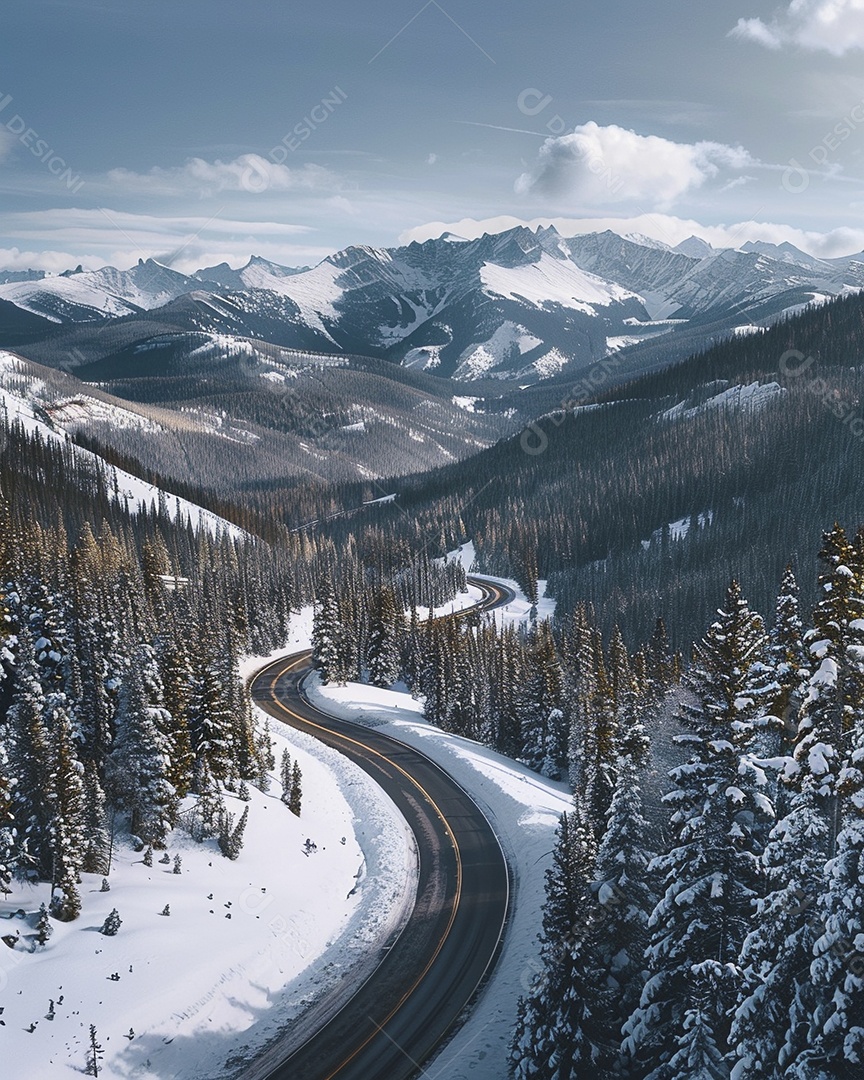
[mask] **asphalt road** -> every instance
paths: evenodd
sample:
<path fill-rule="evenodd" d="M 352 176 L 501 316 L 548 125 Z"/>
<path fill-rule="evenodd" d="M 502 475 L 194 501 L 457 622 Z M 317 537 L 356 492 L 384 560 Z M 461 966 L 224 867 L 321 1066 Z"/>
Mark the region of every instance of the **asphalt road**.
<path fill-rule="evenodd" d="M 445 771 L 418 751 L 378 731 L 331 717 L 305 700 L 300 685 L 311 667 L 309 651 L 283 658 L 261 670 L 251 683 L 252 698 L 270 715 L 335 747 L 366 771 L 387 792 L 414 832 L 419 852 L 419 882 L 414 910 L 402 933 L 382 956 L 379 966 L 341 1010 L 298 1049 L 280 1059 L 278 1045 L 267 1050 L 267 1080 L 406 1080 L 421 1075 L 421 1068 L 446 1037 L 493 966 L 499 950 L 507 918 L 510 891 L 508 871 L 502 849 L 486 818 L 468 795 Z M 479 607 L 489 610 L 513 598 L 505 589 L 471 578 L 486 594 Z M 475 608 L 449 618 L 466 618 Z"/>

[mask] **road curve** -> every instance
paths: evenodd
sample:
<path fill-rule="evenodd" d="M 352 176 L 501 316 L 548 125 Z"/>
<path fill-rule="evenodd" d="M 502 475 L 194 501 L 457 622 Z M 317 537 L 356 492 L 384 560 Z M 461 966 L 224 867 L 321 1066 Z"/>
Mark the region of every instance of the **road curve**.
<path fill-rule="evenodd" d="M 414 910 L 403 930 L 376 968 L 345 1006 L 304 1044 L 280 1060 L 277 1047 L 268 1049 L 266 1080 L 410 1080 L 442 1042 L 497 960 L 509 906 L 509 875 L 502 849 L 489 823 L 472 799 L 446 772 L 419 751 L 375 730 L 331 717 L 306 701 L 300 684 L 310 669 L 311 655 L 308 651 L 279 659 L 258 672 L 250 686 L 255 702 L 272 716 L 338 749 L 373 777 L 394 802 L 414 832 L 419 852 L 419 880 Z M 471 578 L 470 582 L 485 593 L 482 603 L 448 617 L 461 618 L 508 603 L 513 594 L 497 585 Z M 254 1075 L 261 1077 L 260 1060 Z"/>

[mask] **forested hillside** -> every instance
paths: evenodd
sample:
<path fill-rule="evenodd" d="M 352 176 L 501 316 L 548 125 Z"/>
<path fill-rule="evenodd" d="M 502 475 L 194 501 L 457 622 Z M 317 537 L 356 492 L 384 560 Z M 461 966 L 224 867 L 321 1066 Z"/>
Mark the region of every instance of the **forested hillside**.
<path fill-rule="evenodd" d="M 179 823 L 197 840 L 216 836 L 224 855 L 238 857 L 244 827 L 225 811 L 223 795 L 254 784 L 266 791 L 275 767 L 267 731 L 256 727 L 238 663 L 243 654 L 265 652 L 285 642 L 292 613 L 313 598 L 316 581 L 327 580 L 343 595 L 354 582 L 353 624 L 364 643 L 379 595 L 405 606 L 444 604 L 465 584 L 461 568 L 436 564 L 369 537 L 360 553 L 346 548 L 337 559 L 328 539 L 284 532 L 275 545 L 225 527 L 207 528 L 181 515 L 170 516 L 165 494 L 132 508 L 118 495 L 115 469 L 61 437 L 46 439 L 40 426 L 15 423 L 0 428 L 0 887 L 5 892 L 13 878 L 51 882 L 50 915 L 68 922 L 80 911 L 79 872 L 109 874 L 112 842 L 159 849 Z"/>
<path fill-rule="evenodd" d="M 527 430 L 458 465 L 387 486 L 398 494 L 397 504 L 374 510 L 384 526 L 400 533 L 409 517 L 431 538 L 442 531 L 449 540 L 474 539 L 481 569 L 517 578 L 531 595 L 537 577 L 547 578 L 562 610 L 569 611 L 580 601 L 592 601 L 606 636 L 617 622 L 629 641 L 646 641 L 657 615 L 666 616 L 674 644 L 685 647 L 698 636 L 732 576 L 738 576 L 756 605 L 767 609 L 787 561 L 799 565 L 804 603 L 816 597 L 807 554 L 818 547 L 821 531 L 837 519 L 854 523 L 864 519 L 864 382 L 859 361 L 864 350 L 864 299 L 854 296 L 808 310 L 767 331 L 729 341 L 668 370 L 613 389 L 600 382 L 592 399 L 561 390 L 563 408 L 537 419 Z"/>

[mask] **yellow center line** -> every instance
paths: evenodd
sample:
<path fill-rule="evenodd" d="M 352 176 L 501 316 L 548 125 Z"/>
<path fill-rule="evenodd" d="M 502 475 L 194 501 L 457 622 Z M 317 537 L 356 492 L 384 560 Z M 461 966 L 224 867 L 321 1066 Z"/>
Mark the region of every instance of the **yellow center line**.
<path fill-rule="evenodd" d="M 457 879 L 455 895 L 448 923 L 432 955 L 423 970 L 379 1026 L 382 1030 L 416 990 L 431 969 L 452 930 L 461 900 L 463 874 L 461 853 L 455 836 L 445 816 L 435 801 L 420 783 L 398 764 L 376 750 L 340 732 L 336 733 L 325 727 L 297 714 L 280 700 L 276 693 L 276 684 L 287 673 L 308 660 L 307 653 L 280 670 L 270 684 L 271 695 L 274 703 L 287 714 L 302 723 L 311 726 L 354 745 L 368 754 L 374 754 L 399 772 L 419 790 L 438 815 L 454 848 L 457 867 Z M 376 1029 L 324 1080 L 330 1080 L 352 1062 L 379 1033 Z"/>
<path fill-rule="evenodd" d="M 375 749 L 341 732 L 335 732 L 328 728 L 296 713 L 280 700 L 276 691 L 277 684 L 287 673 L 308 662 L 312 652 L 306 651 L 279 670 L 269 685 L 272 702 L 289 716 L 302 723 L 353 745 L 368 754 L 373 754 L 399 772 L 420 792 L 438 815 L 454 848 L 457 870 L 456 890 L 448 923 L 432 955 L 421 973 L 385 1018 L 382 1024 L 376 1025 L 376 1029 L 332 1072 L 323 1080 L 331 1080 L 355 1059 L 376 1036 L 392 1019 L 422 982 L 435 962 L 452 930 L 461 900 L 463 873 L 461 853 L 454 833 L 441 809 L 419 781 L 394 761 Z M 484 584 L 480 586 L 486 594 L 500 600 L 503 595 L 497 587 Z M 278 660 L 257 674 L 259 678 L 282 661 Z M 307 701 L 308 706 L 323 715 L 328 715 Z M 485 600 L 478 607 L 483 608 L 487 605 Z"/>

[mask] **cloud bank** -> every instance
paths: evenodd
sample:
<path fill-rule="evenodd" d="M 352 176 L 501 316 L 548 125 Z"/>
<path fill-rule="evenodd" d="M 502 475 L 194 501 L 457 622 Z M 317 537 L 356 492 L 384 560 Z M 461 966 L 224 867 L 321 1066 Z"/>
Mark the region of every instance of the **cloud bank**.
<path fill-rule="evenodd" d="M 817 51 L 825 51 L 839 57 L 851 51 L 864 49 L 864 0 L 791 0 L 787 9 L 780 11 L 769 23 L 757 18 L 740 18 L 730 35 L 751 41 L 770 49 L 777 50 L 789 45 Z"/>

